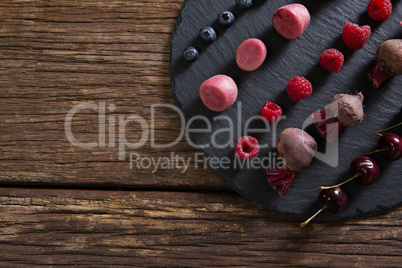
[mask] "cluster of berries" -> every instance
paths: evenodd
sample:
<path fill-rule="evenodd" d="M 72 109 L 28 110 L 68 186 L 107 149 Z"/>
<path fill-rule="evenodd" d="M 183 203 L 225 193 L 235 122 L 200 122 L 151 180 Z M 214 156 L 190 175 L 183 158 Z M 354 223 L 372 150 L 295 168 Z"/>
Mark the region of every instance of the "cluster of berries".
<path fill-rule="evenodd" d="M 236 61 L 241 70 L 248 71 L 253 71 L 260 67 L 266 56 L 266 49 L 261 40 L 255 39 L 248 39 L 239 46 L 236 52 Z M 371 34 L 371 29 L 369 25 L 361 26 L 351 23 L 347 23 L 343 30 L 343 40 L 346 46 L 352 50 L 357 50 L 362 48 Z M 295 76 L 287 83 L 287 94 L 292 100 L 296 102 L 306 98 L 312 94 L 312 85 L 305 77 Z M 254 137 L 248 136 L 244 136 L 239 139 L 236 145 L 235 150 L 238 157 L 242 159 L 251 159 L 257 156 L 260 150 L 258 142 Z M 344 62 L 344 57 L 342 53 L 336 49 L 332 48 L 323 52 L 319 60 L 320 64 L 325 70 L 333 72 L 339 72 Z M 369 4 L 367 10 L 370 17 L 377 20 L 384 20 L 389 18 L 392 10 L 392 6 L 389 0 L 372 0 Z M 282 114 L 282 110 L 280 106 L 272 102 L 266 102 L 261 109 L 261 115 L 267 122 L 272 123 L 277 122 L 280 118 Z M 214 91 L 204 85 L 213 84 L 211 79 L 203 83 L 200 90 L 200 95 L 207 107 L 214 111 L 220 111 L 229 107 L 234 102 L 235 98 L 221 109 L 216 109 L 209 104 L 214 102 L 209 100 L 203 95 L 213 95 L 215 100 Z M 212 27 L 208 26 L 201 29 L 198 36 L 206 43 L 212 43 L 216 38 L 216 32 Z M 219 24 L 225 27 L 231 26 L 235 19 L 234 15 L 229 11 L 224 11 L 219 14 L 218 19 Z M 251 7 L 253 1 L 241 1 L 237 0 L 237 6 L 241 9 L 247 9 Z M 185 50 L 184 57 L 191 62 L 198 57 L 198 52 L 193 47 L 189 50 L 195 50 L 196 58 L 192 58 L 187 55 Z M 207 93 L 203 94 L 203 88 L 207 88 Z M 220 93 L 222 90 L 214 90 Z"/>
<path fill-rule="evenodd" d="M 359 50 L 364 46 L 371 34 L 371 29 L 369 25 L 360 26 L 349 22 L 343 28 L 342 38 L 345 45 L 352 50 Z M 303 77 L 295 77 L 288 82 L 287 92 L 290 98 L 294 101 L 298 101 L 311 95 L 312 89 L 311 83 Z M 344 61 L 344 55 L 338 50 L 334 48 L 324 50 L 319 59 L 320 64 L 326 71 L 338 73 L 343 65 Z M 392 4 L 390 0 L 371 0 L 367 7 L 367 12 L 370 18 L 379 21 L 385 21 L 391 16 L 392 10 Z"/>
<path fill-rule="evenodd" d="M 301 224 L 301 227 L 303 227 L 322 211 L 326 209 L 333 213 L 338 213 L 344 210 L 348 202 L 348 197 L 345 191 L 340 187 L 344 184 L 352 180 L 356 180 L 360 185 L 365 186 L 373 184 L 379 176 L 380 172 L 379 166 L 373 158 L 366 156 L 362 156 L 352 160 L 350 167 L 353 176 L 347 180 L 339 184 L 332 186 L 322 186 L 317 189 L 320 190 L 319 201 L 324 205 L 317 213 Z M 402 157 L 402 139 L 397 133 L 387 133 L 383 135 L 379 133 L 402 125 L 402 122 L 387 129 L 381 130 L 376 133 L 380 138 L 378 143 L 379 149 L 370 153 L 381 152 L 385 160 L 392 161 L 396 161 Z"/>
<path fill-rule="evenodd" d="M 211 43 L 216 40 L 217 36 L 216 30 L 210 26 L 205 26 L 199 31 L 198 36 L 203 42 L 207 44 Z M 230 11 L 222 11 L 218 16 L 217 20 L 220 25 L 226 28 L 231 26 L 235 20 L 235 15 Z M 183 55 L 186 61 L 192 62 L 198 59 L 199 55 L 199 51 L 193 46 L 189 46 L 184 50 Z M 252 7 L 253 1 L 251 0 L 236 0 L 236 7 L 241 10 L 245 10 Z"/>
<path fill-rule="evenodd" d="M 371 28 L 367 25 L 362 26 L 352 23 L 347 23 L 344 27 L 342 37 L 345 44 L 350 50 L 359 50 L 364 46 L 371 34 Z M 305 78 L 296 76 L 289 81 L 287 87 L 287 92 L 290 98 L 295 102 L 306 98 L 312 94 L 312 84 Z M 344 56 L 338 49 L 332 48 L 324 51 L 319 58 L 319 63 L 326 71 L 338 73 L 343 65 L 344 61 Z M 370 18 L 379 21 L 385 21 L 391 16 L 392 10 L 392 4 L 390 0 L 371 0 L 367 7 L 367 12 Z M 272 111 L 266 108 L 263 108 L 263 116 L 270 119 L 275 118 L 278 113 L 278 107 Z M 263 107 L 273 107 L 273 104 L 267 104 Z M 268 120 L 266 121 L 270 122 L 272 121 Z"/>
<path fill-rule="evenodd" d="M 354 50 L 358 50 L 362 48 L 365 44 L 369 38 L 371 34 L 371 27 L 368 25 L 360 26 L 357 24 L 348 22 L 343 29 L 342 38 L 344 43 L 349 49 Z M 370 18 L 377 21 L 384 21 L 388 19 L 391 15 L 392 11 L 392 4 L 390 0 L 371 0 L 367 7 L 367 12 Z M 339 51 L 333 48 L 331 48 L 323 52 L 320 58 L 320 64 L 325 70 L 334 72 L 338 73 L 343 64 L 344 60 L 343 54 Z"/>

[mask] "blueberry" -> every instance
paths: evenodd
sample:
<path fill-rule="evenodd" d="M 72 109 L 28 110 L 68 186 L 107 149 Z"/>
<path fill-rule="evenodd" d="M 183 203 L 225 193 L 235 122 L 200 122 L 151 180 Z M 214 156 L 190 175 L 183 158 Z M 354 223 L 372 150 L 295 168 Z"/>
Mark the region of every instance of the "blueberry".
<path fill-rule="evenodd" d="M 211 27 L 210 26 L 206 26 L 201 29 L 199 33 L 199 37 L 206 43 L 210 43 L 216 40 L 217 34 L 216 36 L 216 31 Z"/>
<path fill-rule="evenodd" d="M 233 13 L 229 11 L 224 11 L 219 14 L 218 19 L 219 24 L 225 27 L 228 27 L 232 25 L 235 20 L 235 17 Z"/>
<path fill-rule="evenodd" d="M 183 55 L 186 60 L 190 62 L 192 62 L 198 59 L 199 55 L 199 53 L 197 49 L 191 46 L 184 50 Z"/>
<path fill-rule="evenodd" d="M 245 10 L 251 8 L 251 7 L 253 3 L 253 1 L 251 0 L 236 0 L 237 7 L 242 10 Z"/>

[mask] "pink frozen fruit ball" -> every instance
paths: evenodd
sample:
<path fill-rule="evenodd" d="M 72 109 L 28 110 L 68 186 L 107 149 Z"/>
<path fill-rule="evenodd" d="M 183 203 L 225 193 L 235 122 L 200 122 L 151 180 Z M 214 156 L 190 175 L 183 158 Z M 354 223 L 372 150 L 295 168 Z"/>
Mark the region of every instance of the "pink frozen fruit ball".
<path fill-rule="evenodd" d="M 235 101 L 237 97 L 238 91 L 237 86 L 235 82 L 231 77 L 224 75 L 217 75 L 210 78 L 201 84 L 199 91 L 200 97 L 203 102 L 210 110 L 220 112 L 225 110 L 229 108 Z"/>
<path fill-rule="evenodd" d="M 290 4 L 279 8 L 273 16 L 272 22 L 274 27 L 279 34 L 288 39 L 296 39 L 301 36 L 301 35 L 310 23 L 310 16 L 309 12 L 305 6 L 301 4 Z"/>
<path fill-rule="evenodd" d="M 247 71 L 253 71 L 257 69 L 261 66 L 265 59 L 267 54 L 267 50 L 265 44 L 261 40 L 254 38 L 250 38 L 252 39 L 248 39 L 241 43 L 236 52 L 236 62 L 240 69 Z"/>

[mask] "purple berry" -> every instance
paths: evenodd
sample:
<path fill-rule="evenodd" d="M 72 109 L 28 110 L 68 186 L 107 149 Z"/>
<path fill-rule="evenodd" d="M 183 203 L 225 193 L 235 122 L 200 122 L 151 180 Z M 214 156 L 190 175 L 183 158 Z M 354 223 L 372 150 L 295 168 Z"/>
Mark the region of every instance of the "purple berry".
<path fill-rule="evenodd" d="M 227 27 L 231 26 L 234 22 L 235 21 L 235 17 L 233 13 L 229 11 L 224 11 L 219 14 L 218 19 L 219 24 L 223 26 L 223 27 Z"/>
<path fill-rule="evenodd" d="M 253 1 L 251 0 L 236 0 L 237 7 L 241 10 L 245 10 L 251 8 L 253 3 Z"/>
<path fill-rule="evenodd" d="M 395 161 L 401 158 L 402 154 L 402 141 L 401 137 L 397 134 L 391 133 L 386 133 L 379 139 L 379 143 L 378 144 L 381 150 L 382 149 L 383 149 L 382 154 L 385 159 L 389 161 Z"/>
<path fill-rule="evenodd" d="M 197 49 L 191 46 L 187 48 L 186 48 L 183 53 L 184 58 L 189 62 L 192 62 L 198 59 L 199 55 L 199 53 Z"/>
<path fill-rule="evenodd" d="M 322 186 L 317 189 L 323 190 L 335 188 L 340 186 L 354 179 L 360 184 L 364 186 L 370 185 L 375 182 L 379 175 L 380 171 L 378 164 L 371 158 L 366 156 L 362 156 L 357 158 L 353 160 L 350 167 L 353 172 L 354 176 L 343 182 L 333 186 Z"/>
<path fill-rule="evenodd" d="M 354 173 L 354 174 L 358 176 L 355 178 L 358 183 L 364 186 L 366 186 L 371 184 L 375 182 L 379 175 L 380 171 L 378 164 L 371 158 L 366 156 L 361 156 L 363 157 L 359 157 L 352 161 L 351 166 L 351 168 Z"/>
<path fill-rule="evenodd" d="M 214 28 L 210 26 L 205 26 L 207 27 L 203 27 L 199 32 L 199 36 L 204 43 L 210 43 L 216 40 L 217 36 L 216 32 Z"/>
<path fill-rule="evenodd" d="M 321 212 L 326 209 L 327 209 L 332 213 L 338 213 L 344 210 L 347 205 L 348 201 L 348 197 L 344 191 L 341 187 L 333 187 L 335 188 L 326 189 L 322 190 L 319 195 L 319 200 L 322 205 L 323 203 L 323 207 L 315 214 L 299 226 L 303 227 L 308 224 L 311 220 Z"/>
<path fill-rule="evenodd" d="M 330 189 L 322 190 L 319 195 L 319 201 L 332 213 L 338 213 L 344 210 L 348 202 L 348 198 L 346 194 L 343 189 L 339 187 L 335 187 Z"/>

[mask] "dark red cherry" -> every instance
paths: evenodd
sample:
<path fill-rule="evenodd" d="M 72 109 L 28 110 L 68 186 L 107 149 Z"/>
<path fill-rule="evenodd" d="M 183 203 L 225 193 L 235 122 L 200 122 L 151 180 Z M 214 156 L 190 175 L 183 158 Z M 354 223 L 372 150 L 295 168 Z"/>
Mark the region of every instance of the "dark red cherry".
<path fill-rule="evenodd" d="M 319 195 L 319 200 L 324 206 L 315 214 L 299 226 L 303 227 L 308 224 L 311 220 L 321 212 L 326 209 L 327 209 L 332 213 L 338 213 L 344 210 L 347 205 L 348 201 L 348 199 L 347 195 L 344 190 L 340 187 L 333 187 L 335 188 L 326 189 L 321 191 Z"/>
<path fill-rule="evenodd" d="M 352 161 L 351 166 L 351 168 L 354 174 L 357 175 L 355 179 L 360 184 L 364 186 L 370 185 L 371 184 L 375 182 L 379 175 L 380 171 L 378 164 L 371 158 L 366 156 L 361 156 L 363 157 L 359 157 Z"/>
<path fill-rule="evenodd" d="M 382 135 L 378 143 L 380 149 L 383 149 L 382 154 L 385 159 L 389 161 L 395 161 L 401 158 L 402 154 L 402 141 L 401 137 L 397 134 L 393 133 L 387 133 L 383 135 Z"/>
<path fill-rule="evenodd" d="M 354 179 L 360 184 L 364 186 L 370 185 L 375 182 L 379 175 L 380 171 L 378 164 L 371 158 L 366 156 L 362 156 L 357 158 L 352 161 L 350 166 L 354 176 L 343 182 L 336 185 L 330 186 L 322 186 L 317 189 L 322 190 L 338 187 Z"/>
<path fill-rule="evenodd" d="M 336 187 L 330 189 L 322 190 L 319 195 L 319 200 L 322 204 L 326 206 L 328 210 L 332 213 L 338 213 L 344 210 L 348 202 L 348 198 L 346 194 L 342 188 L 340 187 Z"/>

